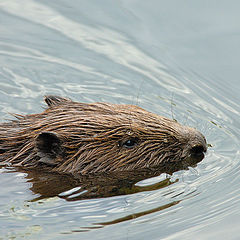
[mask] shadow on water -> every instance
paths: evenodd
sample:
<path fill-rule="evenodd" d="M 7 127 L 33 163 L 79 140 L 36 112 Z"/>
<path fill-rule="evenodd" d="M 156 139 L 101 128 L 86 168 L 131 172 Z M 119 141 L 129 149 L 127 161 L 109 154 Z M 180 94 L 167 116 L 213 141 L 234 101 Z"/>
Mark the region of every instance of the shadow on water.
<path fill-rule="evenodd" d="M 159 176 L 163 171 L 159 170 L 155 171 L 132 171 L 116 173 L 88 175 L 89 176 L 52 173 L 33 171 L 26 171 L 21 169 L 17 169 L 18 173 L 20 171 L 26 174 L 25 178 L 31 185 L 30 190 L 39 196 L 29 201 L 33 202 L 52 197 L 58 197 L 70 201 L 75 201 L 87 199 L 110 197 L 137 193 L 147 191 L 152 191 L 164 188 L 179 181 L 178 180 L 172 181 L 169 176 L 163 180 L 153 184 L 145 186 L 136 185 L 138 182 L 151 177 Z M 80 232 L 84 232 L 127 221 L 156 212 L 158 212 L 178 204 L 181 201 L 173 201 L 169 203 L 149 210 L 138 212 L 110 221 L 105 222 L 93 223 L 94 226 L 82 228 L 74 231 Z"/>
<path fill-rule="evenodd" d="M 116 219 L 112 221 L 104 222 L 100 223 L 96 223 L 96 225 L 104 226 L 111 225 L 126 221 L 138 218 L 139 217 L 153 213 L 158 212 L 173 206 L 179 203 L 180 203 L 180 199 L 179 201 L 174 201 L 170 203 L 160 206 L 159 207 L 144 211 L 128 215 L 124 217 Z"/>
<path fill-rule="evenodd" d="M 182 201 L 178 200 L 179 201 L 172 201 L 172 202 L 155 208 L 148 210 L 135 213 L 119 218 L 115 219 L 111 221 L 101 222 L 92 224 L 96 226 L 90 227 L 86 227 L 82 228 L 79 230 L 74 230 L 71 232 L 86 232 L 95 229 L 102 228 L 109 225 L 112 225 L 127 221 L 135 219 L 146 215 L 164 210 L 175 205 L 176 205 Z"/>
<path fill-rule="evenodd" d="M 76 175 L 52 173 L 33 171 L 23 171 L 27 173 L 26 178 L 28 183 L 32 183 L 30 189 L 33 193 L 38 195 L 38 197 L 31 200 L 32 201 L 37 201 L 46 198 L 58 196 L 59 198 L 64 199 L 68 201 L 76 201 L 86 199 L 98 198 L 102 198 L 123 195 L 132 194 L 145 191 L 151 191 L 166 187 L 174 183 L 168 178 L 164 179 L 164 180 L 154 184 L 147 186 L 137 186 L 136 183 L 142 180 L 152 177 L 157 176 L 161 174 L 159 171 L 154 173 L 145 172 L 127 172 L 103 174 L 97 174 L 85 176 L 81 175 Z"/>
<path fill-rule="evenodd" d="M 194 166 L 202 160 L 203 156 L 199 157 L 200 158 L 189 159 L 180 165 L 176 163 L 171 168 L 165 164 L 155 169 L 147 169 L 136 171 L 117 172 L 85 175 L 75 174 L 76 175 L 68 174 L 62 174 L 50 172 L 45 172 L 37 170 L 27 170 L 20 168 L 15 168 L 9 167 L 5 168 L 4 173 L 23 172 L 27 183 L 31 183 L 29 189 L 38 196 L 28 201 L 33 202 L 52 197 L 58 197 L 67 201 L 75 201 L 87 199 L 102 198 L 124 195 L 132 194 L 147 191 L 152 191 L 164 188 L 177 182 L 179 180 L 171 180 L 170 175 L 174 172 L 179 170 L 186 169 L 190 166 Z M 166 209 L 179 203 L 180 201 L 175 200 L 171 202 L 152 209 L 139 212 L 109 221 L 96 223 L 92 223 L 96 226 L 84 228 L 76 231 L 88 231 L 92 229 L 98 228 L 123 222 Z M 145 186 L 139 186 L 139 182 L 143 180 L 161 175 L 163 173 L 171 174 L 165 178 L 165 179 L 153 184 Z"/>

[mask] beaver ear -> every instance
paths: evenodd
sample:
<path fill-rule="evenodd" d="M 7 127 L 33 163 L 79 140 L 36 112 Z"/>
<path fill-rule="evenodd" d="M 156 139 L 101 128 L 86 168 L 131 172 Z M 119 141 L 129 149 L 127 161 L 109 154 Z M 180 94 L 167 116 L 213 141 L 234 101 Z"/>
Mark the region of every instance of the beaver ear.
<path fill-rule="evenodd" d="M 39 161 L 44 163 L 52 165 L 56 165 L 57 164 L 56 159 L 58 156 L 63 154 L 63 151 L 61 145 L 61 141 L 57 135 L 57 134 L 50 132 L 42 132 L 37 136 L 36 141 L 37 156 L 41 157 Z"/>
<path fill-rule="evenodd" d="M 47 95 L 49 96 L 45 96 L 44 100 L 47 104 L 49 107 L 58 105 L 68 102 L 72 102 L 72 100 L 67 98 L 59 97 L 60 96 Z"/>

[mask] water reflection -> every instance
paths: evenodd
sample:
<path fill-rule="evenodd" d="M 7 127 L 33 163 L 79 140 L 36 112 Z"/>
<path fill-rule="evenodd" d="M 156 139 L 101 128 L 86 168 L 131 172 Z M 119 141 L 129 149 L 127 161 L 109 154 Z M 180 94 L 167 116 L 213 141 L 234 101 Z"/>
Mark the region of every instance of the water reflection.
<path fill-rule="evenodd" d="M 35 171 L 23 171 L 28 174 L 26 176 L 27 182 L 31 184 L 30 190 L 38 196 L 30 201 L 37 201 L 41 199 L 57 196 L 68 201 L 74 201 L 93 198 L 101 198 L 122 195 L 137 193 L 139 192 L 156 190 L 170 185 L 174 183 L 170 179 L 170 177 L 163 180 L 157 183 L 147 186 L 139 186 L 135 184 L 140 181 L 152 177 L 159 175 L 162 172 L 158 171 L 151 173 L 147 171 L 136 172 L 129 172 L 97 174 L 88 176 L 78 175 L 74 175 L 76 176 L 66 174 L 50 173 Z"/>
<path fill-rule="evenodd" d="M 119 223 L 130 220 L 135 219 L 142 216 L 153 213 L 164 210 L 175 205 L 176 205 L 182 201 L 174 201 L 172 202 L 159 207 L 145 211 L 140 212 L 125 216 L 125 217 L 120 218 L 110 221 L 106 222 L 96 223 L 96 225 L 104 226 L 111 225 Z"/>
<path fill-rule="evenodd" d="M 143 180 L 160 175 L 164 169 L 152 172 L 153 171 L 134 171 L 122 172 L 118 173 L 90 175 L 88 176 L 64 174 L 42 172 L 36 171 L 25 171 L 21 169 L 15 169 L 25 174 L 26 183 L 31 183 L 29 188 L 36 196 L 28 202 L 38 202 L 43 199 L 54 197 L 58 197 L 67 201 L 75 201 L 87 199 L 111 197 L 115 196 L 133 194 L 148 191 L 152 191 L 164 188 L 178 182 L 178 179 L 172 180 L 170 175 L 167 174 L 165 178 L 155 183 L 140 185 L 138 183 Z M 95 229 L 102 228 L 106 226 L 124 222 L 167 209 L 181 202 L 181 200 L 176 200 L 175 197 L 171 197 L 168 203 L 161 203 L 160 206 L 151 208 L 147 210 L 139 210 L 131 214 L 126 214 L 122 217 L 117 217 L 113 220 L 100 222 L 96 221 L 92 222 L 92 226 L 86 227 L 81 227 L 70 232 L 68 234 L 75 232 L 86 232 Z"/>

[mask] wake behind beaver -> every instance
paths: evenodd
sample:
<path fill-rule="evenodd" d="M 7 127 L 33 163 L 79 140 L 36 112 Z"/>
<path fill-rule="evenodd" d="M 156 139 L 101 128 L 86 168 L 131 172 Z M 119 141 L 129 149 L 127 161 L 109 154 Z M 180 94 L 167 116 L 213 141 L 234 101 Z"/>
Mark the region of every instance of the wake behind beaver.
<path fill-rule="evenodd" d="M 69 99 L 56 96 L 48 96 L 44 98 L 48 108 L 43 112 L 39 114 L 24 115 L 16 115 L 16 119 L 5 123 L 0 124 L 0 162 L 6 164 L 27 169 L 37 169 L 50 172 L 80 174 L 122 172 L 137 170 L 156 171 L 160 168 L 169 173 L 194 165 L 203 159 L 207 149 L 205 137 L 196 129 L 181 125 L 173 120 L 154 114 L 134 105 L 125 105 L 105 103 L 83 103 L 75 102 Z"/>

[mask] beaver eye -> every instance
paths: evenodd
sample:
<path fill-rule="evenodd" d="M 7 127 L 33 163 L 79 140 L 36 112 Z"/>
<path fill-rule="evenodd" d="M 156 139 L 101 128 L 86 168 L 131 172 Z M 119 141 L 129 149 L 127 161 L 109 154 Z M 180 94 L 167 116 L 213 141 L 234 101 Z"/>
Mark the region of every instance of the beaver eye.
<path fill-rule="evenodd" d="M 132 148 L 137 145 L 138 141 L 138 139 L 136 138 L 132 138 L 130 139 L 129 139 L 122 144 L 122 146 L 123 146 L 127 148 Z"/>

